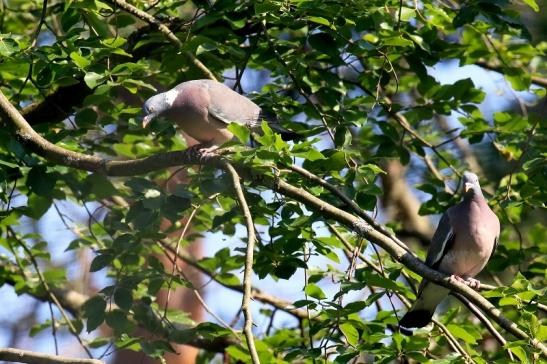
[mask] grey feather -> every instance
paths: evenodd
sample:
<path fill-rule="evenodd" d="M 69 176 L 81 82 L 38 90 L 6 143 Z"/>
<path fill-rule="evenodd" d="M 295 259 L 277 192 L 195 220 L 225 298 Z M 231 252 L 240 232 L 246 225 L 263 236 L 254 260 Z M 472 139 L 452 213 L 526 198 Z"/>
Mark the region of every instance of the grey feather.
<path fill-rule="evenodd" d="M 454 233 L 451 225 L 450 224 L 450 219 L 447 213 L 444 213 L 441 218 L 438 225 L 431 242 L 427 255 L 426 259 L 426 263 L 429 267 L 433 267 L 439 263 L 446 252 L 447 245 L 449 245 L 449 243 L 454 236 Z"/>

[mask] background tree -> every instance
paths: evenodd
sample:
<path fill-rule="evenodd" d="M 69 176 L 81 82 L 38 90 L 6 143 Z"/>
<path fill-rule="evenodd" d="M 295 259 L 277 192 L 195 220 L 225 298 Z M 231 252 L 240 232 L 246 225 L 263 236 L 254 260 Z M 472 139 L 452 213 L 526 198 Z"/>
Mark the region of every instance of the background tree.
<path fill-rule="evenodd" d="M 1 199 L 0 278 L 3 292 L 16 291 L 19 303 L 1 327 L 13 327 L 10 349 L 0 349 L 0 359 L 61 362 L 68 357 L 83 356 L 108 361 L 121 349 L 136 351 L 139 358 L 163 358 L 166 353 L 179 352 L 174 358 L 194 358 L 175 345 L 184 344 L 201 350 L 197 362 L 476 362 L 539 362 L 547 359 L 545 313 L 546 230 L 544 225 L 547 177 L 545 141 L 545 71 L 543 34 L 532 36 L 521 19 L 541 10 L 535 0 L 394 1 L 169 1 L 78 0 L 62 1 L 0 1 L 0 104 L 4 128 L 0 132 Z M 201 78 L 219 79 L 248 96 L 291 128 L 307 136 L 303 142 L 285 143 L 265 125 L 249 148 L 249 130 L 231 125 L 237 139 L 218 155 L 203 161 L 182 150 L 191 143 L 179 135 L 170 121 L 158 119 L 146 130 L 140 127 L 140 107 L 145 99 L 182 81 Z M 480 278 L 491 282 L 478 293 L 424 266 L 412 252 L 422 257 L 433 228 L 425 216 L 435 216 L 460 199 L 456 188 L 463 170 L 476 171 L 503 228 L 500 246 Z M 414 336 L 402 336 L 395 327 L 422 276 L 452 289 L 456 298 L 442 308 L 430 331 L 417 331 Z M 229 243 L 203 259 L 183 249 L 207 232 L 215 232 Z M 198 324 L 184 310 L 164 308 L 167 300 L 190 302 L 210 315 Z M 211 303 L 231 305 L 224 291 L 241 292 L 235 319 L 210 309 Z M 49 338 L 31 348 L 58 356 L 20 352 L 19 332 Z M 31 306 L 24 325 L 18 321 L 28 296 L 45 304 Z M 204 285 L 190 277 L 188 265 L 202 272 Z M 177 297 L 169 292 L 181 287 L 189 288 L 190 296 Z M 296 287 L 300 293 L 288 298 L 279 287 Z M 212 280 L 221 286 L 201 297 Z M 72 233 L 55 233 L 59 225 Z"/>

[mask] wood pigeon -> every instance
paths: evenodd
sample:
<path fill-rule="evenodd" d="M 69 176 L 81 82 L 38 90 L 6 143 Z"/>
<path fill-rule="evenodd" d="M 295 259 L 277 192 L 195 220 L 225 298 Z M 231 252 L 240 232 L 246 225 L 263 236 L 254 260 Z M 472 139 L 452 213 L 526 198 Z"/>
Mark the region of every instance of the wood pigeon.
<path fill-rule="evenodd" d="M 448 209 L 442 216 L 432 239 L 425 262 L 427 266 L 451 275 L 451 278 L 466 284 L 475 289 L 479 288 L 480 282 L 474 278 L 485 266 L 497 247 L 500 231 L 500 221 L 488 205 L 482 193 L 477 174 L 465 172 L 463 178 L 463 201 Z M 399 325 L 406 328 L 424 327 L 430 322 L 437 306 L 449 293 L 449 289 L 434 284 L 423 279 L 419 287 L 416 301 L 400 321 Z"/>
<path fill-rule="evenodd" d="M 145 115 L 143 119 L 143 127 L 146 127 L 153 118 L 161 116 L 171 120 L 190 136 L 203 144 L 214 145 L 209 151 L 213 150 L 222 144 L 232 139 L 233 135 L 226 127 L 233 121 L 249 127 L 253 131 L 260 132 L 262 120 L 266 119 L 263 114 L 261 108 L 248 98 L 239 94 L 223 84 L 213 80 L 204 79 L 184 82 L 169 90 L 153 96 L 146 101 L 143 107 Z M 268 119 L 269 124 L 272 129 L 280 134 L 284 140 L 296 139 L 301 135 L 285 129 L 274 120 Z"/>

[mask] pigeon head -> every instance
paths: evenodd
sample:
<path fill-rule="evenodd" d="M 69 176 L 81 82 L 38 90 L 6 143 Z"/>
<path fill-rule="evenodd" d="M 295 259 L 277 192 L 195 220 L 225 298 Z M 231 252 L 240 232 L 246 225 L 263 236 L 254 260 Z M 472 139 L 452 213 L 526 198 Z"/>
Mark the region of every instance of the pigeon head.
<path fill-rule="evenodd" d="M 473 195 L 477 195 L 482 196 L 482 191 L 479 183 L 479 179 L 477 175 L 471 172 L 465 171 L 463 177 L 463 187 L 464 195 L 467 197 L 472 197 Z"/>
<path fill-rule="evenodd" d="M 160 116 L 166 112 L 170 110 L 177 95 L 178 94 L 176 90 L 171 90 L 166 92 L 155 95 L 151 97 L 144 103 L 143 107 L 144 115 L 142 123 L 143 127 L 145 127 L 156 117 Z"/>

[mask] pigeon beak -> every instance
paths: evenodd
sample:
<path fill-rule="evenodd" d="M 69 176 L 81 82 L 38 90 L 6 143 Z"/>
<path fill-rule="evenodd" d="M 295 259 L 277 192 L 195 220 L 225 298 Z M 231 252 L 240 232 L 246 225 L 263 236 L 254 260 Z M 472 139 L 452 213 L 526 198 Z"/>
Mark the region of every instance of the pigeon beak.
<path fill-rule="evenodd" d="M 142 127 L 145 128 L 146 128 L 149 123 L 151 122 L 154 117 L 154 115 L 152 114 L 148 114 L 143 117 L 142 123 Z"/>
<path fill-rule="evenodd" d="M 464 188 L 464 192 L 467 193 L 469 191 L 473 189 L 473 184 L 471 183 L 465 183 Z"/>

